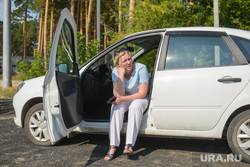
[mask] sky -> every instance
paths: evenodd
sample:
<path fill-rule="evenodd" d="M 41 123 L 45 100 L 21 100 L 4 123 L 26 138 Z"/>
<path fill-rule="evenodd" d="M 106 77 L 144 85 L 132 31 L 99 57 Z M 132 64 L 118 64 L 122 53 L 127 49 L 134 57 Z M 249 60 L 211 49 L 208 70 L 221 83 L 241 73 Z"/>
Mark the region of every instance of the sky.
<path fill-rule="evenodd" d="M 4 16 L 4 0 L 0 0 L 0 20 L 2 20 L 3 22 Z M 11 5 L 11 10 L 12 12 L 14 8 L 15 10 L 15 6 L 13 1 L 11 1 L 12 7 Z"/>
<path fill-rule="evenodd" d="M 0 0 L 0 20 L 3 21 L 4 17 L 4 0 Z M 11 0 L 11 11 L 12 11 L 17 8 L 15 6 L 14 3 L 14 2 L 15 1 Z M 34 13 L 30 13 L 31 16 L 36 17 L 36 14 Z"/>

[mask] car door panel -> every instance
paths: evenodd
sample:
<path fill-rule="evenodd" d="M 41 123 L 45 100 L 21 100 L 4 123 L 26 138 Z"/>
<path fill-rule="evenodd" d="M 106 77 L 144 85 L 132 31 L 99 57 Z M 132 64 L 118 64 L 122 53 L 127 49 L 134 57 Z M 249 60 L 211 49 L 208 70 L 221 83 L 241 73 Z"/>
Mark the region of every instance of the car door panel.
<path fill-rule="evenodd" d="M 173 70 L 165 71 L 158 71 L 155 75 L 154 85 L 152 97 L 153 99 L 153 108 L 151 112 L 156 128 L 160 129 L 177 130 L 211 130 L 217 123 L 225 110 L 240 93 L 242 91 L 249 81 L 250 73 L 245 71 L 249 71 L 249 67 L 246 65 L 243 66 L 221 67 L 198 69 Z M 241 78 L 241 82 L 235 82 L 229 81 L 223 82 L 219 82 L 218 79 L 225 77 L 234 77 Z"/>
<path fill-rule="evenodd" d="M 155 74 L 153 83 L 152 98 L 153 107 L 150 113 L 154 121 L 154 124 L 157 129 L 176 130 L 186 130 L 205 131 L 210 130 L 215 127 L 222 115 L 233 101 L 242 91 L 248 83 L 250 74 L 249 67 L 241 53 L 234 43 L 224 34 L 215 35 L 210 33 L 198 34 L 189 34 L 186 32 L 185 34 L 167 35 L 164 42 L 165 50 L 162 50 L 159 65 Z"/>
<path fill-rule="evenodd" d="M 78 124 L 81 120 L 81 115 L 79 111 L 81 111 L 81 102 L 80 103 L 81 96 L 80 98 L 81 93 L 80 88 L 80 84 L 79 77 L 77 76 L 73 76 L 66 74 L 58 72 L 56 72 L 58 87 L 60 94 L 60 106 L 62 111 L 71 111 L 69 112 L 62 112 L 63 121 L 64 121 L 66 128 L 69 128 L 74 126 Z"/>
<path fill-rule="evenodd" d="M 54 144 L 73 130 L 81 121 L 81 107 L 80 98 L 81 91 L 80 91 L 77 50 L 77 40 L 76 25 L 74 19 L 68 10 L 64 9 L 61 14 L 55 33 L 51 50 L 50 59 L 49 69 L 46 74 L 44 82 L 44 95 L 43 97 L 45 114 L 47 122 L 47 126 L 50 137 L 51 144 Z"/>

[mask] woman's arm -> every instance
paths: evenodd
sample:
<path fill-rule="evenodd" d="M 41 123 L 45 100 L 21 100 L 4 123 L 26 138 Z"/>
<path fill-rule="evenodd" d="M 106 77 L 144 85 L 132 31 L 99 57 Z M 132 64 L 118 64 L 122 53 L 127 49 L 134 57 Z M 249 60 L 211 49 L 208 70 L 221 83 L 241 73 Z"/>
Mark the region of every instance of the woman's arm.
<path fill-rule="evenodd" d="M 126 96 L 116 95 L 116 101 L 112 103 L 115 104 L 119 104 L 124 101 L 132 101 L 136 99 L 142 99 L 146 97 L 148 89 L 148 85 L 150 84 L 146 83 L 148 84 L 141 84 L 139 85 L 139 89 L 138 93 L 137 93 L 130 95 Z"/>
<path fill-rule="evenodd" d="M 125 70 L 122 68 L 118 68 L 118 80 L 115 82 L 113 82 L 113 92 L 114 96 L 121 95 L 119 96 L 124 96 L 125 94 L 124 78 Z"/>

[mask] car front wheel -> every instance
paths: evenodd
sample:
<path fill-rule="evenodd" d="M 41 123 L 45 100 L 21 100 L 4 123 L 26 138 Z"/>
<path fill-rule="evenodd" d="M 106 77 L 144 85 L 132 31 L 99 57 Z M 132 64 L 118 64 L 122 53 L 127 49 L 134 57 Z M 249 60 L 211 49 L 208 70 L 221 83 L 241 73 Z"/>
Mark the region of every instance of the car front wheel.
<path fill-rule="evenodd" d="M 37 103 L 39 104 L 34 105 L 28 112 L 25 118 L 25 132 L 28 138 L 34 143 L 38 145 L 47 146 L 51 145 L 51 144 L 47 128 L 45 116 L 42 103 Z"/>
<path fill-rule="evenodd" d="M 239 161 L 241 159 L 246 162 L 250 163 L 250 110 L 246 110 L 235 117 L 230 124 L 229 127 L 227 134 L 227 138 L 229 146 Z"/>

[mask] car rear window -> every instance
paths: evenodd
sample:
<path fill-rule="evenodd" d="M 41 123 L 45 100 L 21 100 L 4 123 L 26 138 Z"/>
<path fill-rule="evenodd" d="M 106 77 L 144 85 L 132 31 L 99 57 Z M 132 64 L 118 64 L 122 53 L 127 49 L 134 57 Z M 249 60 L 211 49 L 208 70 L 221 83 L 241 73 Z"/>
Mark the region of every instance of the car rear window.
<path fill-rule="evenodd" d="M 246 59 L 247 59 L 248 63 L 250 63 L 250 40 L 248 39 L 243 38 L 235 36 L 230 36 L 237 45 L 242 52 Z"/>
<path fill-rule="evenodd" d="M 165 69 L 188 68 L 208 67 L 217 66 L 225 66 L 234 64 L 234 58 L 230 50 L 223 39 L 219 36 L 182 36 L 174 35 L 170 37 L 167 53 L 167 56 L 165 65 Z"/>

